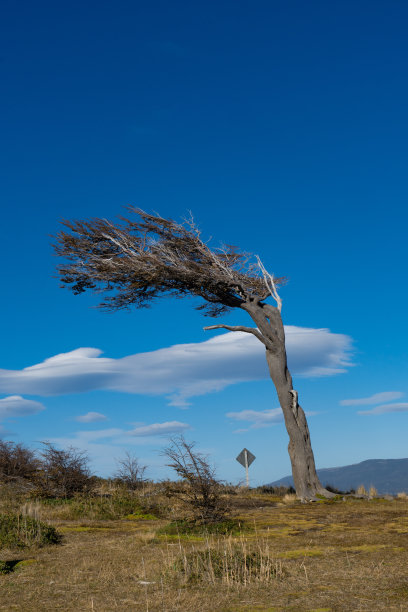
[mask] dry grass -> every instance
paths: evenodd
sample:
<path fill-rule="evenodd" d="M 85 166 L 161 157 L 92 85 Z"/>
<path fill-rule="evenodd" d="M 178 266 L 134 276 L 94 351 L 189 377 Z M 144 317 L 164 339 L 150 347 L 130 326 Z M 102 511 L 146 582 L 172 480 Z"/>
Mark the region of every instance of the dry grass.
<path fill-rule="evenodd" d="M 296 498 L 296 494 L 292 494 L 288 493 L 290 494 L 285 494 L 282 499 L 283 503 L 287 504 L 287 503 L 291 504 L 291 503 L 295 502 Z"/>
<path fill-rule="evenodd" d="M 376 488 L 372 485 L 371 485 L 369 489 L 369 490 L 368 494 L 370 498 L 376 497 L 378 496 L 378 492 Z"/>
<path fill-rule="evenodd" d="M 64 534 L 63 545 L 23 551 L 1 551 L 0 559 L 12 564 L 15 570 L 0 577 L 0 610 L 42 611 L 55 610 L 71 610 L 169 612 L 251 612 L 256 610 L 281 611 L 408 611 L 408 499 L 402 496 L 393 501 L 356 499 L 310 504 L 301 504 L 271 495 L 245 492 L 234 496 L 233 504 L 238 517 L 248 521 L 254 528 L 233 536 L 157 537 L 155 532 L 169 521 L 138 518 L 115 520 L 69 519 L 55 518 L 50 521 Z M 44 518 L 50 508 L 33 505 L 26 508 L 26 515 Z"/>

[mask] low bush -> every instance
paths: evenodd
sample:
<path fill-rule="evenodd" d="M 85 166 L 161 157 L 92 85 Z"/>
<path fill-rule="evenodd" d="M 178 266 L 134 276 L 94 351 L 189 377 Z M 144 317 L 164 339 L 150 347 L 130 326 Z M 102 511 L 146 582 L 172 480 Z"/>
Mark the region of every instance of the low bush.
<path fill-rule="evenodd" d="M 222 484 L 216 477 L 214 467 L 210 465 L 208 458 L 204 455 L 194 450 L 195 443 L 186 441 L 183 436 L 177 436 L 171 439 L 170 445 L 161 453 L 170 461 L 167 465 L 173 469 L 181 480 L 174 483 L 167 481 L 166 486 L 166 496 L 176 499 L 184 506 L 184 518 L 190 518 L 201 523 L 215 523 L 223 521 L 228 515 L 230 510 L 227 497 L 224 493 Z"/>
<path fill-rule="evenodd" d="M 295 489 L 291 486 L 279 486 L 263 485 L 256 488 L 255 491 L 259 493 L 266 494 L 276 495 L 277 496 L 282 497 L 287 494 L 295 494 Z"/>
<path fill-rule="evenodd" d="M 35 545 L 41 546 L 60 543 L 61 539 L 61 535 L 57 532 L 55 528 L 33 518 L 22 514 L 2 514 L 0 517 L 0 548 L 23 548 Z"/>
<path fill-rule="evenodd" d="M 115 481 L 125 486 L 131 490 L 142 489 L 146 481 L 144 476 L 147 466 L 142 465 L 137 457 L 128 452 L 126 452 L 124 457 L 117 460 L 117 470 L 114 477 Z"/>
<path fill-rule="evenodd" d="M 39 465 L 39 461 L 34 452 L 20 444 L 16 444 L 10 441 L 0 440 L 0 482 L 5 483 L 17 483 L 23 486 L 26 482 L 34 479 Z"/>
<path fill-rule="evenodd" d="M 17 566 L 20 561 L 18 560 L 13 560 L 9 561 L 0 561 L 0 575 L 3 575 L 8 574 L 14 571 L 15 567 Z"/>
<path fill-rule="evenodd" d="M 72 447 L 62 450 L 58 449 L 49 442 L 43 442 L 43 449 L 41 456 L 40 468 L 37 472 L 35 480 L 36 489 L 33 493 L 35 496 L 68 498 L 73 496 L 78 493 L 90 493 L 95 486 L 96 482 L 96 478 L 92 476 L 89 467 L 89 459 L 86 452 Z"/>
<path fill-rule="evenodd" d="M 325 487 L 328 491 L 333 493 L 337 495 L 343 495 L 341 496 L 348 495 L 356 493 L 354 489 L 350 489 L 346 491 L 341 490 L 329 484 L 326 484 Z"/>

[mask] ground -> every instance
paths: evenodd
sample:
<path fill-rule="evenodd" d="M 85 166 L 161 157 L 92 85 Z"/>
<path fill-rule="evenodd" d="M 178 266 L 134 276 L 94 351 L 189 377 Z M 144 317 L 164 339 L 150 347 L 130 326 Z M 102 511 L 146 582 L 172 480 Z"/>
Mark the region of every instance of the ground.
<path fill-rule="evenodd" d="M 133 515 L 120 520 L 64 519 L 44 509 L 43 519 L 54 525 L 64 535 L 61 545 L 0 551 L 2 561 L 18 561 L 11 572 L 0 576 L 0 609 L 38 612 L 51 610 L 140 611 L 218 612 L 281 611 L 408 611 L 408 500 L 352 499 L 305 504 L 254 492 L 242 492 L 233 497 L 233 512 L 248 526 L 230 536 L 165 535 L 156 533 L 170 520 Z M 183 566 L 188 558 L 202 550 L 209 554 L 214 549 L 226 557 L 228 551 L 259 551 L 271 571 L 236 582 L 232 573 L 198 575 L 188 582 Z"/>

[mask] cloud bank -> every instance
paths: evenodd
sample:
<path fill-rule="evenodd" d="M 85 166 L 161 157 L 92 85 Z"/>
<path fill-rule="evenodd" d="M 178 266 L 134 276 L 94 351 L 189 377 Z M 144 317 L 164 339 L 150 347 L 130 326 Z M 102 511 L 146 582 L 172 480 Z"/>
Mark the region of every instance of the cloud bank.
<path fill-rule="evenodd" d="M 263 346 L 256 338 L 243 332 L 229 332 L 200 343 L 180 344 L 150 352 L 140 353 L 117 359 L 101 357 L 102 351 L 96 348 L 81 348 L 51 357 L 40 363 L 18 370 L 0 369 L 0 392 L 47 396 L 85 392 L 95 390 L 108 390 L 132 393 L 168 396 L 170 405 L 187 406 L 189 398 L 220 390 L 235 383 L 265 379 L 268 375 Z M 351 338 L 345 335 L 332 333 L 327 329 L 316 329 L 286 326 L 286 338 L 289 366 L 293 374 L 300 376 L 319 377 L 345 372 L 350 363 Z"/>

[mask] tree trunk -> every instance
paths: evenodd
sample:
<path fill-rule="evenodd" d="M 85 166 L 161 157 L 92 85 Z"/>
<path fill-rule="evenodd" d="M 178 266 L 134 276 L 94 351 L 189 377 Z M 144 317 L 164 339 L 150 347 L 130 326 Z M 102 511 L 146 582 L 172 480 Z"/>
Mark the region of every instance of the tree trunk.
<path fill-rule="evenodd" d="M 298 394 L 293 388 L 291 376 L 286 364 L 286 354 L 277 354 L 267 349 L 266 356 L 270 374 L 275 386 L 283 413 L 286 427 L 289 437 L 288 450 L 292 466 L 292 473 L 297 496 L 304 501 L 316 499 L 316 494 L 327 496 L 333 496 L 321 484 L 316 472 L 313 450 L 312 450 L 309 430 L 305 414 L 298 402 Z"/>
<path fill-rule="evenodd" d="M 297 496 L 303 501 L 315 500 L 317 494 L 333 498 L 333 494 L 323 487 L 317 475 L 309 430 L 305 414 L 298 402 L 298 394 L 293 388 L 292 378 L 287 366 L 287 360 L 285 342 L 285 334 L 280 312 L 277 308 L 267 304 L 258 304 L 245 308 L 257 325 L 266 347 L 266 357 L 271 378 L 275 386 L 283 413 L 286 427 L 289 437 L 288 450 L 292 466 L 292 473 Z"/>

